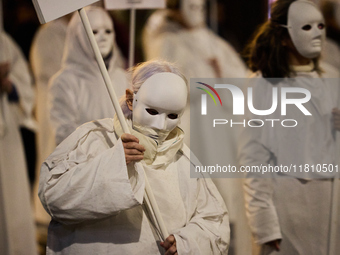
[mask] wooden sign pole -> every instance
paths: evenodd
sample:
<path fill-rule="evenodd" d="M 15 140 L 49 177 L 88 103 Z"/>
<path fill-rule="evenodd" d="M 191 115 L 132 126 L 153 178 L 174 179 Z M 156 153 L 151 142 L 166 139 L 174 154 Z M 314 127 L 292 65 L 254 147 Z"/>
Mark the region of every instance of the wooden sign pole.
<path fill-rule="evenodd" d="M 113 104 L 118 118 L 123 129 L 124 133 L 130 133 L 129 128 L 125 120 L 125 117 L 123 113 L 116 95 L 112 85 L 112 83 L 107 70 L 103 59 L 94 36 L 88 18 L 84 9 L 83 8 L 78 10 L 79 14 L 84 26 L 87 35 L 89 39 L 97 61 L 100 70 L 104 79 L 104 81 Z M 163 239 L 167 238 L 169 234 L 166 228 L 163 220 L 158 206 L 145 172 L 144 171 L 145 181 L 145 196 L 147 196 L 145 200 L 151 203 L 148 205 L 153 212 L 160 229 Z M 142 164 L 139 162 L 135 163 L 138 164 L 143 170 Z"/>
<path fill-rule="evenodd" d="M 136 17 L 136 9 L 134 8 L 133 7 L 130 11 L 130 31 L 129 48 L 129 67 L 131 68 L 134 64 L 135 45 L 135 35 Z"/>

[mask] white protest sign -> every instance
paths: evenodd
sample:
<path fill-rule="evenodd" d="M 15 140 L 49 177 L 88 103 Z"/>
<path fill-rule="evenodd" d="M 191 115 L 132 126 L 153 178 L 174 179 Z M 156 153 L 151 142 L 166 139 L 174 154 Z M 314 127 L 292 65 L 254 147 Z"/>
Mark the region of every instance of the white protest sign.
<path fill-rule="evenodd" d="M 165 0 L 104 0 L 105 6 L 105 8 L 109 10 L 118 9 L 152 9 L 165 8 L 166 4 Z"/>
<path fill-rule="evenodd" d="M 39 19 L 40 23 L 43 24 L 61 17 L 84 7 L 91 4 L 100 1 L 98 0 L 32 0 Z"/>

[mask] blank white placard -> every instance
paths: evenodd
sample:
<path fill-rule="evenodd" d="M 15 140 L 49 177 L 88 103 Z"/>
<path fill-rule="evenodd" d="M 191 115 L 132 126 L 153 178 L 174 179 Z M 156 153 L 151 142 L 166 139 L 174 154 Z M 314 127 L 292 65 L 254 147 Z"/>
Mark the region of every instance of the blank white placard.
<path fill-rule="evenodd" d="M 61 17 L 84 7 L 91 4 L 100 1 L 98 0 L 32 0 L 39 19 L 40 23 L 43 24 Z"/>
<path fill-rule="evenodd" d="M 105 6 L 105 8 L 109 10 L 118 9 L 154 9 L 165 8 L 166 4 L 165 0 L 104 0 Z"/>

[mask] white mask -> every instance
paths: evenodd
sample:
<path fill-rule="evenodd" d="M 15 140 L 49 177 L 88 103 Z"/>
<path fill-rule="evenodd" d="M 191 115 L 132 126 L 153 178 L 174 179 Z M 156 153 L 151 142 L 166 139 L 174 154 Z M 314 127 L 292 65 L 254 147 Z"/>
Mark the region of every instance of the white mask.
<path fill-rule="evenodd" d="M 185 22 L 189 27 L 193 28 L 201 26 L 205 23 L 205 0 L 182 0 L 181 2 L 181 6 L 180 10 L 182 15 Z"/>
<path fill-rule="evenodd" d="M 312 2 L 304 0 L 298 0 L 290 5 L 288 13 L 288 30 L 293 43 L 299 53 L 304 57 L 311 59 L 319 56 L 321 52 L 323 43 L 325 39 L 325 22 L 322 14 Z"/>
<path fill-rule="evenodd" d="M 88 15 L 94 35 L 98 45 L 101 54 L 103 58 L 107 57 L 112 51 L 113 49 L 114 39 L 115 35 L 114 34 L 113 25 L 111 19 L 108 15 L 100 15 L 100 13 L 96 12 L 89 12 Z"/>
<path fill-rule="evenodd" d="M 139 132 L 157 141 L 158 145 L 162 143 L 173 129 L 179 124 L 180 117 L 183 113 L 187 102 L 187 90 L 185 81 L 179 76 L 175 74 L 167 72 L 156 74 L 147 79 L 141 86 L 138 92 L 134 95 L 133 106 L 133 128 Z"/>

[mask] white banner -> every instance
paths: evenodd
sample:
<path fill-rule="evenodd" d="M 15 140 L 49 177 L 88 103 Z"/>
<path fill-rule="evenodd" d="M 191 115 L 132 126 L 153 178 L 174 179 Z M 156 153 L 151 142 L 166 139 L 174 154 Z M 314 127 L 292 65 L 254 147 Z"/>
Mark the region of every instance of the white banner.
<path fill-rule="evenodd" d="M 166 1 L 164 0 L 104 0 L 105 6 L 105 8 L 109 10 L 118 9 L 122 10 L 123 9 L 154 9 L 165 8 L 166 6 Z"/>
<path fill-rule="evenodd" d="M 40 23 L 46 23 L 66 15 L 77 10 L 96 2 L 100 1 L 98 0 L 32 0 L 39 19 Z"/>

